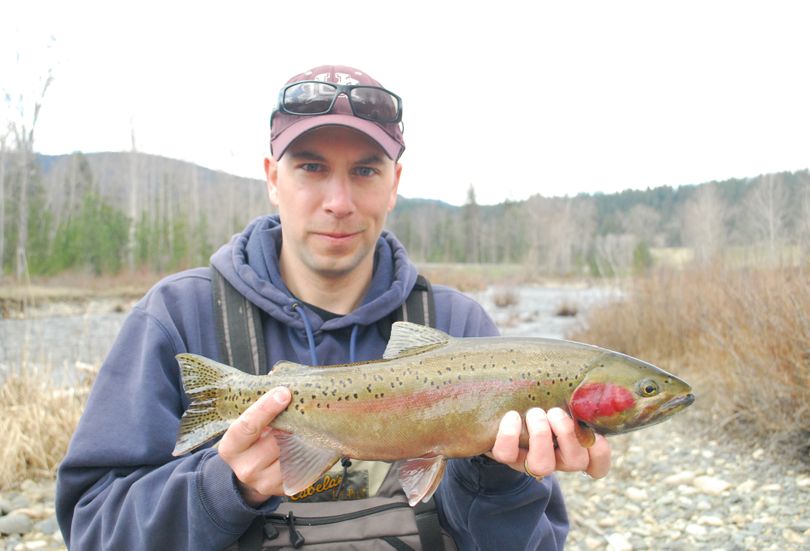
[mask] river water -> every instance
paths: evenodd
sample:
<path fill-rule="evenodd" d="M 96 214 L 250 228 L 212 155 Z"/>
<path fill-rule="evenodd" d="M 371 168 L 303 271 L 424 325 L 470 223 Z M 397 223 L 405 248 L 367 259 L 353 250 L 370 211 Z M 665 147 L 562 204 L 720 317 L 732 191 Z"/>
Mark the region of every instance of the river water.
<path fill-rule="evenodd" d="M 52 308 L 49 312 L 22 319 L 0 319 L 0 379 L 23 368 L 45 369 L 58 379 L 68 385 L 81 374 L 82 368 L 97 366 L 102 362 L 122 324 L 127 312 L 114 312 L 111 304 L 92 303 L 79 311 L 75 308 Z M 520 286 L 507 289 L 494 287 L 478 292 L 468 293 L 489 312 L 504 335 L 564 338 L 569 331 L 584 320 L 588 310 L 594 306 L 620 297 L 617 290 L 603 287 L 577 286 Z M 506 293 L 510 294 L 512 306 L 499 307 L 494 303 Z M 564 307 L 576 315 L 556 315 Z"/>

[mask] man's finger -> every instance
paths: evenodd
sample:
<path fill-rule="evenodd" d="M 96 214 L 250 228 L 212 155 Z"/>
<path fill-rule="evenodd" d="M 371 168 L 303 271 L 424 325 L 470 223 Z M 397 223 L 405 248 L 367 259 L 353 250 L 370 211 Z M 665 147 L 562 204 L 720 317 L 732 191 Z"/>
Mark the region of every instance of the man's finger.
<path fill-rule="evenodd" d="M 590 460 L 589 465 L 585 472 L 589 474 L 592 478 L 597 479 L 605 477 L 608 473 L 611 467 L 611 448 L 609 443 L 605 437 L 601 435 L 596 435 L 596 440 L 593 446 L 588 449 Z"/>
<path fill-rule="evenodd" d="M 589 461 L 588 451 L 580 445 L 576 437 L 574 421 L 566 412 L 559 408 L 553 408 L 548 411 L 547 417 L 552 430 L 556 436 L 558 445 L 557 456 L 557 470 L 568 471 L 583 471 L 588 467 Z"/>
<path fill-rule="evenodd" d="M 556 460 L 551 428 L 545 411 L 539 408 L 532 408 L 526 414 L 526 423 L 529 436 L 529 449 L 526 459 L 525 465 L 534 475 L 547 476 L 555 472 Z"/>
<path fill-rule="evenodd" d="M 499 462 L 509 464 L 517 462 L 519 454 L 519 443 L 522 426 L 522 420 L 519 414 L 515 411 L 508 411 L 501 420 L 495 443 L 492 450 L 493 457 Z"/>
<path fill-rule="evenodd" d="M 224 450 L 226 454 L 237 454 L 247 449 L 260 438 L 263 429 L 277 417 L 289 404 L 291 397 L 289 390 L 284 387 L 278 387 L 269 391 L 247 409 L 226 432 L 220 445 L 220 454 Z"/>

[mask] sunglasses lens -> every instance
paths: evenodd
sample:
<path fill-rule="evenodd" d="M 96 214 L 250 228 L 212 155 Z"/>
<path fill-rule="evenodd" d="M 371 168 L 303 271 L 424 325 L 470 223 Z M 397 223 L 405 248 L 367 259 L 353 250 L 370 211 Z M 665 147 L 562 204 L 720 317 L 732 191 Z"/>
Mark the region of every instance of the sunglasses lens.
<path fill-rule="evenodd" d="M 350 99 L 356 115 L 369 120 L 385 123 L 397 122 L 399 119 L 400 107 L 400 103 L 397 97 L 386 91 L 379 88 L 371 87 L 358 87 L 352 89 L 350 93 Z"/>
<path fill-rule="evenodd" d="M 284 92 L 283 99 L 283 104 L 286 111 L 293 114 L 309 115 L 326 113 L 330 110 L 337 91 L 337 88 L 328 83 L 308 82 L 303 82 L 289 86 Z"/>

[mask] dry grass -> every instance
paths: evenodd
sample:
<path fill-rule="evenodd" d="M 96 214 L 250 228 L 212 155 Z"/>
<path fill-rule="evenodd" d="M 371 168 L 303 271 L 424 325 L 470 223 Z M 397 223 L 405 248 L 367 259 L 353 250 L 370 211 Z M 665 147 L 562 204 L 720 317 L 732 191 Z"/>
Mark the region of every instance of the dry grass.
<path fill-rule="evenodd" d="M 91 385 L 93 373 L 85 373 L 79 384 L 71 388 L 58 387 L 54 382 L 49 370 L 23 366 L 20 371 L 6 375 L 0 384 L 0 432 L 3 436 L 3 444 L 0 448 L 0 490 L 19 485 L 22 480 L 52 477 L 58 464 L 64 456 L 71 436 L 78 422 Z"/>
<path fill-rule="evenodd" d="M 571 337 L 576 340 L 594 343 L 646 359 L 688 379 L 696 389 L 699 407 L 707 414 L 707 431 L 715 431 L 718 437 L 734 434 L 786 452 L 797 453 L 806 461 L 810 452 L 810 274 L 806 269 L 738 270 L 716 268 L 661 271 L 630 283 L 628 300 L 590 313 L 588 328 Z"/>

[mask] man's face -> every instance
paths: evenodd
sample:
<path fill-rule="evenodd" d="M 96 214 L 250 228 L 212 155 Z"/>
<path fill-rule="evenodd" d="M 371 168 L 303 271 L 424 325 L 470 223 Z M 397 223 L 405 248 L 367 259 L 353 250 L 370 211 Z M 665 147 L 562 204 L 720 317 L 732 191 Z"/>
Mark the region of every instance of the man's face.
<path fill-rule="evenodd" d="M 305 134 L 292 143 L 280 160 L 265 159 L 270 201 L 278 207 L 282 223 L 283 242 L 281 255 L 282 273 L 292 277 L 307 275 L 323 278 L 336 278 L 358 273 L 358 267 L 371 268 L 376 241 L 383 229 L 387 214 L 395 206 L 401 166 L 388 158 L 376 142 L 359 132 L 343 127 L 323 127 Z"/>

